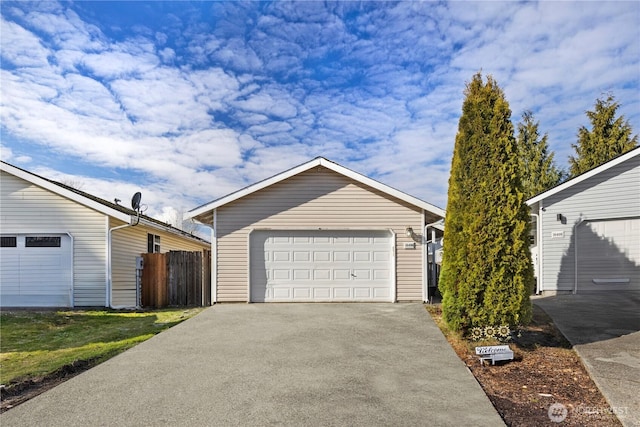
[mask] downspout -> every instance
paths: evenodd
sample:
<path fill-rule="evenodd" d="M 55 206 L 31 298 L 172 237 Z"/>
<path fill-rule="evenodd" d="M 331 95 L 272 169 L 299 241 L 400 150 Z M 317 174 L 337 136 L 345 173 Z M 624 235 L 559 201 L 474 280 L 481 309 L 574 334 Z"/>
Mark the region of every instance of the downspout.
<path fill-rule="evenodd" d="M 578 248 L 577 231 L 577 227 L 585 220 L 580 216 L 577 222 L 573 225 L 574 244 L 574 257 L 575 255 L 574 264 L 574 285 L 573 294 L 577 294 L 578 280 Z"/>
<path fill-rule="evenodd" d="M 213 227 L 211 233 L 212 246 L 211 263 L 211 303 L 212 305 L 217 303 L 217 242 L 217 209 L 213 209 Z"/>
<path fill-rule="evenodd" d="M 423 298 L 423 302 L 428 302 L 428 249 L 426 237 L 426 227 L 422 233 L 421 243 L 422 257 L 422 272 Z M 421 225 L 424 225 L 426 221 L 425 210 L 422 210 L 421 215 Z"/>
<path fill-rule="evenodd" d="M 112 309 L 121 308 L 123 307 L 114 307 L 112 304 L 112 232 L 117 230 L 138 225 L 140 220 L 140 216 L 139 211 L 135 219 L 135 223 L 133 223 L 133 215 L 131 218 L 131 223 L 119 226 L 113 227 L 108 230 L 107 249 L 107 274 L 108 278 L 107 285 L 107 306 Z"/>
<path fill-rule="evenodd" d="M 435 285 L 436 268 L 435 265 L 435 253 L 436 231 L 434 225 L 439 224 L 440 220 L 433 223 L 427 224 L 424 229 L 423 238 L 423 242 L 425 242 L 425 237 L 427 234 L 430 227 L 431 229 L 432 235 L 430 240 L 425 243 L 431 242 L 432 248 L 432 274 L 430 275 L 428 273 L 428 266 L 427 264 L 427 276 L 431 276 L 427 280 L 426 292 L 425 293 L 426 298 L 425 302 L 429 302 L 429 296 L 428 291 L 430 278 L 434 285 Z M 427 250 L 426 259 L 428 264 L 428 248 L 427 246 Z"/>
<path fill-rule="evenodd" d="M 64 232 L 70 237 L 71 251 L 71 255 L 70 259 L 71 263 L 71 283 L 69 299 L 71 307 L 75 307 L 74 294 L 73 296 L 74 291 L 74 287 L 75 281 L 74 282 L 75 266 L 74 259 L 75 255 L 74 240 L 74 236 L 69 232 Z"/>
<path fill-rule="evenodd" d="M 539 237 L 539 231 L 541 226 L 539 214 L 530 213 L 530 216 L 536 218 L 536 246 L 537 252 L 536 257 L 537 271 L 538 273 L 536 279 L 536 295 L 539 295 L 541 292 L 540 288 L 541 280 L 541 264 L 540 248 L 542 243 Z"/>
<path fill-rule="evenodd" d="M 539 207 L 538 218 L 539 216 L 538 231 L 538 255 L 539 253 L 538 262 L 538 273 L 540 277 L 539 282 L 540 285 L 538 290 L 539 294 L 543 292 L 544 282 L 544 277 L 543 273 L 544 271 L 543 236 L 543 213 L 545 209 L 543 205 L 544 200 L 540 200 Z"/>

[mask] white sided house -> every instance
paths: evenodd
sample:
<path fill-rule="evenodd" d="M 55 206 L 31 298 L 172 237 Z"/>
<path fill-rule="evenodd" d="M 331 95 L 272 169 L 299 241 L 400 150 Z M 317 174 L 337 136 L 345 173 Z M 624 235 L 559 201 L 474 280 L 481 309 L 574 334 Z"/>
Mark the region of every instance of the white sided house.
<path fill-rule="evenodd" d="M 86 307 L 95 306 L 121 308 L 137 307 L 139 301 L 137 278 L 139 274 L 136 259 L 146 252 L 166 252 L 172 250 L 201 251 L 210 247 L 210 243 L 142 214 L 139 218 L 134 210 L 103 200 L 67 186 L 44 178 L 4 162 L 0 162 L 0 307 Z"/>
<path fill-rule="evenodd" d="M 212 228 L 212 298 L 214 302 L 368 302 L 423 301 L 428 298 L 429 265 L 426 251 L 429 235 L 442 236 L 440 228 L 426 226 L 444 218 L 444 210 L 320 157 L 188 212 L 184 218 L 192 218 Z"/>
<path fill-rule="evenodd" d="M 594 169 L 582 174 L 526 201 L 531 208 L 536 226 L 532 254 L 538 281 L 538 292 L 549 294 L 560 293 L 577 293 L 591 291 L 640 290 L 640 148 L 636 148 Z"/>

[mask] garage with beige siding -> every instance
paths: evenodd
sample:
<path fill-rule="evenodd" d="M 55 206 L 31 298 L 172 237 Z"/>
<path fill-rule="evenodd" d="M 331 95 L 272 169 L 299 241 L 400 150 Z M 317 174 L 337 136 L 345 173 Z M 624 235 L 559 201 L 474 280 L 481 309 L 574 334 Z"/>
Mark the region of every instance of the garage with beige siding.
<path fill-rule="evenodd" d="M 425 299 L 426 261 L 424 227 L 445 217 L 443 210 L 323 158 L 316 159 L 188 212 L 185 216 L 212 227 L 212 294 L 216 302 L 371 301 L 420 301 Z"/>

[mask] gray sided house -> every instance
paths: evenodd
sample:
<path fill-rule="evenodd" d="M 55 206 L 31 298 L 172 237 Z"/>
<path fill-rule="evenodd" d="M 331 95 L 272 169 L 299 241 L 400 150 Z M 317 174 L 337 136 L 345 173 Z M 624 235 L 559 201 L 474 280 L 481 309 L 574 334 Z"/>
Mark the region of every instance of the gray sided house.
<path fill-rule="evenodd" d="M 1 161 L 0 166 L 0 307 L 84 307 L 95 306 L 121 308 L 135 307 L 137 303 L 137 269 L 136 258 L 146 252 L 166 252 L 172 250 L 201 251 L 210 248 L 210 243 L 142 214 L 136 226 L 136 212 L 123 206 L 103 200 L 86 193 L 47 179 Z"/>
<path fill-rule="evenodd" d="M 593 291 L 640 290 L 640 148 L 636 148 L 604 164 L 574 178 L 527 201 L 534 215 L 534 243 L 532 247 L 532 254 L 538 279 L 538 291 L 544 293 L 576 293 Z"/>
<path fill-rule="evenodd" d="M 257 302 L 424 301 L 428 296 L 429 265 L 426 248 L 429 236 L 441 237 L 440 229 L 427 226 L 444 218 L 444 210 L 364 176 L 323 158 L 317 158 L 306 163 L 190 211 L 184 218 L 192 218 L 212 228 L 212 296 L 213 302 Z"/>

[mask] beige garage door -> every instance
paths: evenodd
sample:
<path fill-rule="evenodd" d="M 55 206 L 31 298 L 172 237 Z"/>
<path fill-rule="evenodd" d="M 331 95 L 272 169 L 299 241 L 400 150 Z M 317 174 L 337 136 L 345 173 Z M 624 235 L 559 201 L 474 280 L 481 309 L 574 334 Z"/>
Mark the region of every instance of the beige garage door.
<path fill-rule="evenodd" d="M 261 230 L 250 233 L 250 290 L 252 302 L 286 302 L 393 301 L 393 239 L 390 231 L 333 230 L 290 231 Z"/>

